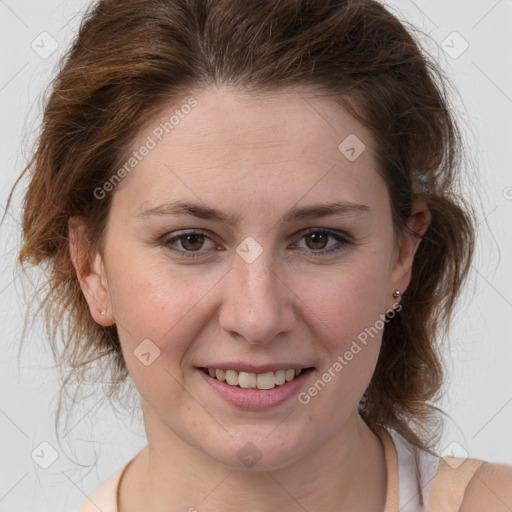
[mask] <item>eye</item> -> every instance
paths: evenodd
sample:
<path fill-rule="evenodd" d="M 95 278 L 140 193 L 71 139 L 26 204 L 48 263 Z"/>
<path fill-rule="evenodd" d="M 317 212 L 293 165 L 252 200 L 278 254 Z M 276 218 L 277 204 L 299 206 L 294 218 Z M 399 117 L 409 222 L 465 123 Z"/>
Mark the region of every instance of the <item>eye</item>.
<path fill-rule="evenodd" d="M 306 243 L 306 248 L 312 250 L 308 252 L 315 254 L 322 255 L 334 253 L 345 249 L 351 243 L 345 235 L 341 233 L 323 229 L 313 229 L 302 235 L 301 240 L 304 239 Z M 334 239 L 339 243 L 334 243 L 330 245 L 327 245 L 329 239 Z"/>
<path fill-rule="evenodd" d="M 207 239 L 212 245 L 205 250 L 213 249 L 216 245 L 211 238 L 201 231 L 188 231 L 179 233 L 171 237 L 168 237 L 163 240 L 163 244 L 181 256 L 192 258 L 202 257 L 201 253 L 205 252 L 207 251 L 200 251 Z M 173 247 L 177 245 L 182 246 L 177 249 Z"/>

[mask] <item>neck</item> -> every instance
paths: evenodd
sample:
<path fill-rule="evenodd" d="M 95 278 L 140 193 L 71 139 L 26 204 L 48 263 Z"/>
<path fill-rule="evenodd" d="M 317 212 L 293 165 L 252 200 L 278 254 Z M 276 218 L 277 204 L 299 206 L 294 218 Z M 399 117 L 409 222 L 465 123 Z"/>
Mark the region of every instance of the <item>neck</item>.
<path fill-rule="evenodd" d="M 383 445 L 355 412 L 335 435 L 305 456 L 280 469 L 268 471 L 251 469 L 241 470 L 220 463 L 176 436 L 149 411 L 145 411 L 145 417 L 148 445 L 137 457 L 132 466 L 131 476 L 127 473 L 122 484 L 119 512 L 129 512 L 143 509 L 149 512 L 187 511 L 191 512 L 236 511 L 258 512 L 262 510 L 279 510 L 285 512 L 304 510 L 383 510 L 386 498 L 386 467 Z"/>

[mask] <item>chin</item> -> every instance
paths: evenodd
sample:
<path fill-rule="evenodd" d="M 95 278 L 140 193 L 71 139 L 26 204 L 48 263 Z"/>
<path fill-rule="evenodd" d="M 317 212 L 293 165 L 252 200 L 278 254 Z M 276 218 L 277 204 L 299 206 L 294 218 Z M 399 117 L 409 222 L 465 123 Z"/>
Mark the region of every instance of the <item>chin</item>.
<path fill-rule="evenodd" d="M 216 444 L 216 446 L 204 450 L 211 458 L 231 469 L 254 471 L 270 471 L 282 469 L 295 462 L 303 456 L 301 449 L 305 446 L 298 438 L 296 442 L 287 435 L 283 438 L 269 434 L 273 430 L 266 428 L 264 432 L 254 435 L 242 434 L 234 436 L 225 442 Z"/>

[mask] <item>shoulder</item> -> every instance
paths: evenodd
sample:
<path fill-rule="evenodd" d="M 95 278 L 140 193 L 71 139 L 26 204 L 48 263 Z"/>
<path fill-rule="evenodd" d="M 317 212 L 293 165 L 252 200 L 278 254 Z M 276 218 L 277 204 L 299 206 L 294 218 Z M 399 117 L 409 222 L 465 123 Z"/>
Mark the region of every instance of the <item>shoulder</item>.
<path fill-rule="evenodd" d="M 82 503 L 76 510 L 75 512 L 98 512 L 99 509 L 103 512 L 117 512 L 117 505 L 116 492 L 121 477 L 126 467 L 126 466 L 119 470 L 95 489 Z"/>
<path fill-rule="evenodd" d="M 490 512 L 509 512 L 512 508 L 512 466 L 494 463 L 484 462 L 478 468 L 467 486 L 462 503 L 460 508 L 460 512 L 480 512 L 483 510 Z"/>

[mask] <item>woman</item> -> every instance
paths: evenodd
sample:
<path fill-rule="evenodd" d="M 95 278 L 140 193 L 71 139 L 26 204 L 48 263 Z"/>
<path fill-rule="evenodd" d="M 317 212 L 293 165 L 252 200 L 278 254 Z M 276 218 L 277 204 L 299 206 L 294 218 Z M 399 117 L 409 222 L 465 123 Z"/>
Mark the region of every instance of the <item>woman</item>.
<path fill-rule="evenodd" d="M 376 1 L 238 0 L 101 0 L 90 9 L 56 81 L 46 108 L 38 149 L 28 169 L 32 174 L 25 201 L 23 261 L 49 264 L 52 273 L 45 303 L 51 326 L 63 320 L 67 344 L 58 357 L 78 380 L 92 360 L 104 357 L 110 365 L 113 390 L 130 375 L 141 397 L 148 445 L 79 506 L 78 511 L 273 510 L 441 511 L 508 510 L 512 507 L 512 468 L 475 459 L 441 458 L 431 449 L 439 430 L 437 409 L 428 402 L 436 397 L 444 379 L 435 344 L 450 315 L 468 271 L 474 242 L 474 222 L 470 209 L 454 193 L 460 165 L 461 139 L 446 98 L 445 79 L 398 20 Z"/>

